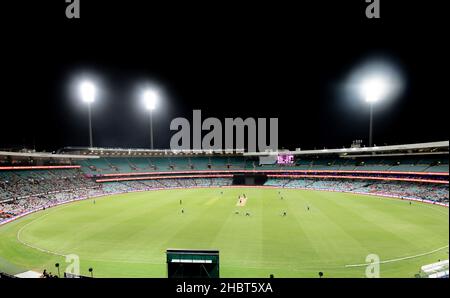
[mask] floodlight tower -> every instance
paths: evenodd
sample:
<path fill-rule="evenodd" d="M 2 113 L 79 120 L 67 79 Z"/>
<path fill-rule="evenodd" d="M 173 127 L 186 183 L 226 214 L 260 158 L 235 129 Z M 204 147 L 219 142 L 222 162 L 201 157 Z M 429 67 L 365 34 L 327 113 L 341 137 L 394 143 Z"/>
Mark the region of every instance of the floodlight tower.
<path fill-rule="evenodd" d="M 156 103 L 158 98 L 158 94 L 155 90 L 149 89 L 148 89 L 143 92 L 143 97 L 145 108 L 149 111 L 150 129 L 150 141 L 152 151 L 154 148 L 153 136 L 153 132 L 152 117 L 153 111 L 156 107 Z"/>
<path fill-rule="evenodd" d="M 92 124 L 91 105 L 95 100 L 96 94 L 96 87 L 92 82 L 88 81 L 83 81 L 80 85 L 79 89 L 81 98 L 88 105 L 89 123 L 89 141 L 90 148 L 93 148 Z"/>
<path fill-rule="evenodd" d="M 362 81 L 360 88 L 361 88 L 361 94 L 364 99 L 369 103 L 370 107 L 370 115 L 369 136 L 369 147 L 373 147 L 373 107 L 375 103 L 383 99 L 389 92 L 389 85 L 386 79 L 382 76 L 370 76 Z"/>

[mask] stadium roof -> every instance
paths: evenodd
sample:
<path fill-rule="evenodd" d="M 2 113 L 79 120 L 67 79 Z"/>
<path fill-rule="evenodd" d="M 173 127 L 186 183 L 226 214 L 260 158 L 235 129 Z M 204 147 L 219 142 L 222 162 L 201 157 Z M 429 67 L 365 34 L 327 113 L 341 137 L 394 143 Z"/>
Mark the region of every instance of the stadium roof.
<path fill-rule="evenodd" d="M 47 158 L 58 159 L 77 159 L 96 158 L 100 158 L 97 156 L 86 156 L 82 155 L 66 154 L 57 154 L 49 153 L 41 152 L 43 153 L 35 152 L 18 152 L 4 151 L 0 151 L 0 156 L 15 157 L 27 157 L 38 158 L 42 158 L 49 159 Z"/>
<path fill-rule="evenodd" d="M 163 149 L 125 148 L 102 148 L 94 147 L 96 148 L 80 147 L 65 147 L 57 151 L 62 154 L 69 153 L 83 155 L 101 155 L 99 156 L 107 155 L 118 156 L 122 155 L 129 156 L 139 156 L 141 155 L 146 156 L 148 155 L 153 156 L 178 155 L 192 155 L 233 154 L 242 154 L 246 151 L 243 149 L 235 149 L 213 150 L 201 149 L 179 150 Z"/>
<path fill-rule="evenodd" d="M 0 151 L 0 156 L 21 157 L 47 158 L 56 159 L 77 159 L 98 158 L 101 156 L 158 156 L 183 155 L 215 155 L 228 154 L 250 156 L 266 156 L 284 154 L 301 155 L 305 156 L 312 155 L 338 155 L 342 157 L 358 157 L 381 156 L 423 155 L 449 154 L 449 141 L 442 141 L 440 142 L 433 142 L 384 146 L 340 148 L 332 149 L 304 150 L 298 149 L 294 151 L 285 150 L 281 150 L 269 152 L 251 152 L 245 153 L 244 150 L 193 150 L 173 151 L 169 149 L 160 150 L 138 149 L 110 148 L 67 147 L 60 150 L 56 153 L 42 153 L 30 151 L 13 152 L 9 151 Z"/>
<path fill-rule="evenodd" d="M 440 142 L 436 142 L 420 143 L 399 145 L 364 147 L 356 147 L 332 149 L 308 150 L 302 150 L 298 149 L 294 151 L 285 150 L 287 151 L 265 152 L 245 153 L 246 156 L 263 156 L 283 154 L 302 155 L 317 155 L 338 154 L 344 157 L 344 156 L 355 157 L 379 155 L 406 155 L 429 154 L 449 154 L 449 141 L 442 141 Z"/>

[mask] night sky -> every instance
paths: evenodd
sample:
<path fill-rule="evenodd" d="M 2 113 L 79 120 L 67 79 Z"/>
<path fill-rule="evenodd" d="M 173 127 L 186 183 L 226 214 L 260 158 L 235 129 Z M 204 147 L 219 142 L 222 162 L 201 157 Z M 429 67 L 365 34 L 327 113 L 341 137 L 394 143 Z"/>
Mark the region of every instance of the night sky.
<path fill-rule="evenodd" d="M 349 146 L 354 139 L 361 139 L 367 144 L 369 120 L 368 103 L 351 99 L 342 90 L 351 71 L 372 57 L 382 57 L 392 62 L 402 71 L 405 81 L 405 90 L 397 99 L 375 107 L 374 143 L 378 145 L 448 140 L 446 82 L 442 70 L 448 62 L 448 52 L 444 48 L 446 36 L 443 21 L 435 13 L 440 7 L 427 7 L 424 1 L 419 6 L 408 1 L 395 1 L 397 6 L 382 0 L 381 20 L 369 20 L 364 16 L 365 1 L 315 1 L 315 5 L 300 1 L 273 1 L 266 4 L 258 1 L 200 1 L 152 1 L 152 5 L 137 1 L 81 1 L 81 20 L 71 20 L 64 18 L 65 2 L 61 1 L 34 1 L 3 5 L 1 62 L 3 75 L 0 125 L 1 129 L 0 148 L 33 148 L 50 151 L 67 146 L 88 146 L 87 108 L 72 93 L 74 82 L 85 74 L 94 78 L 101 91 L 93 107 L 94 146 L 104 147 L 149 148 L 148 117 L 138 96 L 139 87 L 147 83 L 156 84 L 164 97 L 154 116 L 155 144 L 156 148 L 167 148 L 172 134 L 168 126 L 174 117 L 192 117 L 192 109 L 202 109 L 204 118 L 211 117 L 279 117 L 280 147 L 309 149 Z"/>

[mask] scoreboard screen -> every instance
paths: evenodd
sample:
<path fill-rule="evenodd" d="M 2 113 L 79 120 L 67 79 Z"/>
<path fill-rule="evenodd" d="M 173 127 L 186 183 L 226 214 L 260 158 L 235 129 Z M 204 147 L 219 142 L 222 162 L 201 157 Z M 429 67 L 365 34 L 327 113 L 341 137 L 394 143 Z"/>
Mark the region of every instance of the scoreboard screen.
<path fill-rule="evenodd" d="M 167 257 L 167 272 L 169 278 L 220 278 L 219 257 L 219 250 L 207 250 L 173 249 L 167 249 L 166 253 Z"/>
<path fill-rule="evenodd" d="M 280 164 L 294 164 L 294 155 L 290 155 L 285 154 L 281 155 L 278 155 L 277 159 L 277 163 Z"/>

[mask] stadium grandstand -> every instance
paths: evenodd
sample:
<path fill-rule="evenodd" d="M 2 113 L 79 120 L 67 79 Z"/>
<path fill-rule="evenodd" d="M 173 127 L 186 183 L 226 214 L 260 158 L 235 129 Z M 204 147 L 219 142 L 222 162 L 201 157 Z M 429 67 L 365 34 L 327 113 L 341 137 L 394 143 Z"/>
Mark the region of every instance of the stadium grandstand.
<path fill-rule="evenodd" d="M 243 184 L 264 187 L 296 188 L 343 192 L 350 192 L 417 200 L 448 206 L 449 200 L 449 163 L 448 154 L 449 142 L 427 143 L 367 148 L 354 146 L 341 149 L 303 150 L 262 153 L 195 151 L 175 152 L 168 150 L 86 148 L 66 147 L 53 154 L 30 152 L 0 152 L 0 222 L 5 223 L 32 212 L 67 202 L 111 194 L 171 188 L 215 187 L 230 187 Z M 293 158 L 291 163 L 278 163 L 275 158 L 266 157 L 290 154 Z M 259 179 L 245 179 L 256 175 Z"/>

